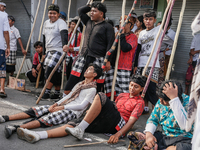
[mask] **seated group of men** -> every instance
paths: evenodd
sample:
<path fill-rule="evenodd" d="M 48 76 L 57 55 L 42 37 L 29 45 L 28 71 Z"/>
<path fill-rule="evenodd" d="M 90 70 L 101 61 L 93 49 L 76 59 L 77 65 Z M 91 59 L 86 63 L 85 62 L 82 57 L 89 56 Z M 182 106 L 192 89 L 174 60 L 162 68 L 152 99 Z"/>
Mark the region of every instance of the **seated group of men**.
<path fill-rule="evenodd" d="M 94 64 L 90 64 L 84 74 L 85 79 L 77 84 L 76 85 L 69 94 L 54 104 L 50 106 L 49 105 L 33 107 L 26 111 L 16 114 L 8 116 L 6 115 L 0 115 L 0 123 L 15 120 L 31 118 L 34 118 L 34 120 L 21 125 L 6 125 L 4 132 L 7 139 L 14 133 L 17 132 L 18 137 L 31 143 L 34 143 L 42 139 L 68 136 L 66 135 L 70 134 L 79 139 L 82 139 L 84 132 L 97 133 L 110 133 L 113 135 L 109 138 L 108 143 L 117 143 L 120 137 L 122 137 L 133 127 L 134 123 L 138 120 L 142 113 L 145 105 L 144 101 L 140 95 L 146 83 L 146 77 L 138 75 L 131 77 L 129 85 L 129 93 L 121 93 L 117 98 L 115 102 L 110 101 L 103 92 L 96 93 L 96 83 L 95 79 L 98 79 L 102 73 L 102 69 L 98 66 Z M 159 89 L 158 93 L 159 99 L 152 112 L 147 122 L 145 130 L 143 135 L 146 139 L 146 147 L 149 149 L 153 147 L 157 147 L 160 149 L 176 149 L 187 150 L 191 149 L 191 140 L 193 133 L 192 134 L 193 129 L 189 132 L 184 131 L 187 113 L 187 105 L 189 101 L 189 96 L 183 94 L 181 85 L 179 83 L 172 81 L 165 81 Z M 66 124 L 60 127 L 45 131 L 31 131 L 30 129 L 41 127 L 48 127 L 60 124 Z M 163 133 L 155 131 L 159 123 L 162 127 Z M 91 103 L 91 106 L 86 113 L 86 110 Z M 85 111 L 85 115 L 83 115 Z"/>

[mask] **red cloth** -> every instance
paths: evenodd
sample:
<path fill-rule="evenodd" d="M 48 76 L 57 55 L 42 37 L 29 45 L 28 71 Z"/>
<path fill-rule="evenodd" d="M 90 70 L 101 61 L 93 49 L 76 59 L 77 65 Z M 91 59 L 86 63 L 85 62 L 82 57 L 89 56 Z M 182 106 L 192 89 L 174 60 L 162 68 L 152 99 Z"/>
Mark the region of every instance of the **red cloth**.
<path fill-rule="evenodd" d="M 76 47 L 79 47 L 80 45 L 82 33 L 78 32 L 77 31 L 78 36 L 77 37 L 77 43 Z M 77 51 L 73 51 L 75 52 L 69 52 L 67 53 L 69 57 L 72 53 L 73 57 L 77 56 L 79 52 Z M 72 46 L 71 42 L 69 46 L 70 47 L 75 47 L 75 39 Z M 69 34 L 68 35 L 68 40 L 71 38 L 72 32 Z M 76 36 L 75 34 L 74 37 Z"/>
<path fill-rule="evenodd" d="M 125 35 L 126 42 L 130 44 L 132 48 L 129 52 L 123 52 L 121 49 L 120 53 L 118 67 L 118 69 L 126 70 L 130 70 L 131 72 L 132 68 L 132 61 L 134 57 L 135 51 L 136 53 L 137 43 L 137 36 L 134 34 L 132 33 L 130 34 L 126 36 Z"/>
<path fill-rule="evenodd" d="M 39 54 L 36 52 L 34 55 L 33 61 L 33 65 L 38 65 L 40 62 L 39 58 Z"/>
<path fill-rule="evenodd" d="M 128 121 L 131 116 L 134 117 L 138 119 L 141 115 L 144 109 L 145 104 L 144 100 L 140 97 L 142 96 L 136 96 L 132 98 L 129 97 L 130 94 L 128 93 L 122 93 L 117 97 L 116 101 L 116 104 L 117 108 L 120 113 L 121 117 L 123 117 L 123 118 L 127 123 Z"/>

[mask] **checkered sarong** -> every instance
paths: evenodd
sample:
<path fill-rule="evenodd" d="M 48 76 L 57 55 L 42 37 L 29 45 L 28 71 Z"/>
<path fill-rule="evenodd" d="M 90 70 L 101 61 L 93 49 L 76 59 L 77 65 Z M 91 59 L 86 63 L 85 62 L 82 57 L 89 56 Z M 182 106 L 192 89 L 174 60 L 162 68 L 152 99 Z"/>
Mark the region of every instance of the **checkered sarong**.
<path fill-rule="evenodd" d="M 12 65 L 16 64 L 16 51 L 10 51 L 10 54 L 9 55 L 6 59 L 6 64 L 8 65 Z"/>
<path fill-rule="evenodd" d="M 121 116 L 121 118 L 117 126 L 115 127 L 117 131 L 121 130 L 126 123 L 125 121 Z"/>
<path fill-rule="evenodd" d="M 62 55 L 62 53 L 57 51 L 48 51 L 45 58 L 44 66 L 47 67 L 47 66 L 53 68 L 55 67 L 59 60 Z M 57 70 L 57 72 L 62 72 L 62 64 L 64 63 L 61 62 Z"/>
<path fill-rule="evenodd" d="M 84 57 L 80 56 L 79 56 L 74 65 L 72 69 L 71 74 L 75 76 L 80 77 L 81 74 L 86 62 L 86 59 Z M 101 67 L 102 66 L 104 61 L 104 57 L 97 58 L 96 56 L 95 62 L 94 60 L 93 64 L 95 64 Z M 97 81 L 97 83 L 104 82 L 105 76 L 103 73 L 102 75 Z M 101 82 L 98 82 L 99 81 Z"/>
<path fill-rule="evenodd" d="M 152 75 L 151 80 L 153 82 L 158 83 L 159 69 L 160 68 L 155 67 Z M 138 67 L 136 71 L 136 75 L 141 75 L 142 73 L 144 68 L 142 67 Z M 151 67 L 148 67 L 145 73 L 145 76 L 148 76 L 150 73 Z"/>
<path fill-rule="evenodd" d="M 131 71 L 125 70 L 118 70 L 117 73 L 116 81 L 115 86 L 115 90 L 116 94 L 115 95 L 117 96 L 121 93 L 129 93 L 129 87 L 130 77 Z M 112 84 L 114 76 L 114 68 L 112 68 L 106 73 L 105 84 L 106 95 L 109 97 L 111 96 Z"/>
<path fill-rule="evenodd" d="M 71 120 L 76 118 L 76 114 L 71 111 L 72 110 L 66 109 L 60 110 L 52 113 L 48 113 L 49 112 L 48 109 L 50 106 L 51 105 L 46 105 L 44 106 L 32 107 L 33 111 L 34 109 L 35 115 L 38 117 L 42 117 L 39 120 L 43 123 L 48 126 L 56 125 L 69 122 Z M 45 115 L 47 113 L 49 114 Z"/>

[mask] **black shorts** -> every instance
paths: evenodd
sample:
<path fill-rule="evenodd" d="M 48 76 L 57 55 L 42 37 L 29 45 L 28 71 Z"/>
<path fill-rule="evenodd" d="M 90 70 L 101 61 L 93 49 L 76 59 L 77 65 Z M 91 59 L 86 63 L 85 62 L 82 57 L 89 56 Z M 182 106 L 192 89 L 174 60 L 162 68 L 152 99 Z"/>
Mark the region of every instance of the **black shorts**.
<path fill-rule="evenodd" d="M 11 73 L 15 71 L 15 65 L 6 65 L 6 71 L 7 73 Z"/>
<path fill-rule="evenodd" d="M 171 137 L 163 135 L 160 131 L 156 131 L 154 134 L 155 138 L 156 137 L 158 145 L 158 149 L 165 149 L 170 146 L 176 146 L 176 150 L 191 150 L 192 148 L 191 142 L 191 138 L 181 136 L 175 137 Z"/>
<path fill-rule="evenodd" d="M 61 84 L 62 72 L 58 72 L 56 70 L 52 77 L 50 81 L 52 83 L 53 83 L 54 86 L 60 86 Z M 48 67 L 47 65 L 45 72 L 45 79 L 49 79 L 48 78 L 51 73 L 53 69 L 52 67 Z"/>
<path fill-rule="evenodd" d="M 120 113 L 118 111 L 115 106 L 113 102 L 109 100 L 110 99 L 106 97 L 106 101 L 104 97 L 102 97 L 101 93 L 98 93 L 99 96 L 101 101 L 102 107 L 102 109 L 100 113 L 97 117 L 88 127 L 85 131 L 91 133 L 108 133 L 115 134 L 117 132 L 116 127 L 120 121 L 121 119 Z M 67 123 L 70 125 L 75 126 L 79 123 L 81 122 L 84 117 L 83 115 L 82 118 L 76 119 Z"/>
<path fill-rule="evenodd" d="M 156 93 L 156 83 L 151 81 L 150 81 L 149 85 L 144 98 L 148 100 L 149 101 L 154 105 L 157 103 L 158 99 L 158 97 Z"/>

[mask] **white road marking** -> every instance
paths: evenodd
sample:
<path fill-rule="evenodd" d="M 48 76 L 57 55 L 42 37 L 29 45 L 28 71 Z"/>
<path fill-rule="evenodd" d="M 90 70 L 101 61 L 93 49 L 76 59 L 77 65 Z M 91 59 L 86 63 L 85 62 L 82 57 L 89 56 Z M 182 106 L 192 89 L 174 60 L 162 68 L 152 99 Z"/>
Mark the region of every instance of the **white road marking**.
<path fill-rule="evenodd" d="M 4 100 L 0 98 L 2 103 L 9 105 L 15 108 L 23 111 L 28 110 L 22 106 L 9 102 Z M 108 139 L 104 139 L 94 135 L 87 133 L 84 134 L 87 136 L 87 137 L 100 142 L 103 141 L 107 140 Z M 115 149 L 122 150 L 127 150 L 127 148 L 122 146 L 120 147 L 115 147 Z"/>
<path fill-rule="evenodd" d="M 27 109 L 19 105 L 6 101 L 1 99 L 1 102 L 5 104 L 9 105 L 15 108 L 23 111 L 27 110 Z"/>

